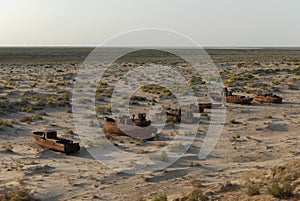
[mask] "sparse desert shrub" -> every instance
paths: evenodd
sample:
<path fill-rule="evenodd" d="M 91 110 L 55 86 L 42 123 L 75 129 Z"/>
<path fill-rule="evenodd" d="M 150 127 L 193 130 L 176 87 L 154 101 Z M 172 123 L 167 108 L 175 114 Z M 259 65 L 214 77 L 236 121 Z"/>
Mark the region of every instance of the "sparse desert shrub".
<path fill-rule="evenodd" d="M 190 167 L 198 167 L 202 166 L 201 163 L 197 162 L 199 163 L 191 162 L 190 165 Z"/>
<path fill-rule="evenodd" d="M 157 103 L 156 99 L 154 98 L 153 97 L 149 103 L 151 105 L 155 105 L 155 103 Z"/>
<path fill-rule="evenodd" d="M 230 122 L 232 124 L 236 124 L 239 123 L 235 120 L 237 119 L 230 119 L 229 123 Z"/>
<path fill-rule="evenodd" d="M 83 104 L 87 104 L 92 103 L 92 100 L 89 98 L 79 98 L 77 101 L 77 103 Z"/>
<path fill-rule="evenodd" d="M 132 95 L 131 100 L 136 101 L 143 101 L 147 100 L 147 98 L 142 96 L 133 96 Z"/>
<path fill-rule="evenodd" d="M 22 115 L 19 121 L 22 122 L 31 122 L 33 120 L 32 116 L 28 115 Z"/>
<path fill-rule="evenodd" d="M 281 172 L 287 168 L 284 166 L 275 166 L 271 168 L 272 174 L 272 176 L 274 176 L 278 173 Z"/>
<path fill-rule="evenodd" d="M 41 120 L 44 118 L 42 116 L 38 115 L 22 115 L 19 120 L 21 122 L 32 122 L 34 120 Z"/>
<path fill-rule="evenodd" d="M 7 97 L 3 95 L 2 96 L 1 94 L 0 99 L 4 99 L 5 101 L 7 98 Z"/>
<path fill-rule="evenodd" d="M 96 106 L 96 113 L 102 114 L 106 113 L 110 113 L 112 111 L 111 108 L 112 110 L 111 106 Z"/>
<path fill-rule="evenodd" d="M 296 67 L 298 68 L 293 69 L 293 73 L 297 74 L 295 75 L 300 75 L 300 66 Z"/>
<path fill-rule="evenodd" d="M 3 120 L 0 120 L 0 128 L 1 130 L 4 126 L 5 125 Z"/>
<path fill-rule="evenodd" d="M 69 95 L 70 97 L 70 92 L 66 91 L 61 95 L 61 98 L 64 100 L 68 100 L 69 101 L 70 100 Z"/>
<path fill-rule="evenodd" d="M 68 85 L 69 83 L 70 82 L 63 81 L 59 81 L 58 83 L 57 81 L 57 85 L 64 86 L 64 85 Z"/>
<path fill-rule="evenodd" d="M 275 85 L 280 85 L 281 83 L 281 81 L 279 80 L 275 80 L 277 81 L 272 81 L 272 84 Z"/>
<path fill-rule="evenodd" d="M 132 105 L 140 105 L 138 101 L 130 100 L 129 104 Z"/>
<path fill-rule="evenodd" d="M 208 117 L 207 116 L 209 115 L 207 113 L 203 112 L 199 115 L 202 116 Z"/>
<path fill-rule="evenodd" d="M 163 150 L 160 154 L 158 159 L 165 162 L 169 161 L 169 158 L 166 152 L 164 151 Z"/>
<path fill-rule="evenodd" d="M 65 71 L 61 69 L 57 69 L 56 72 L 59 73 L 63 72 Z"/>
<path fill-rule="evenodd" d="M 6 144 L 2 146 L 2 148 L 5 152 L 9 152 L 12 153 L 13 151 L 13 145 L 11 144 Z"/>
<path fill-rule="evenodd" d="M 209 197 L 207 195 L 203 194 L 203 192 L 199 189 L 194 190 L 190 195 L 189 195 L 187 200 L 190 201 L 208 201 L 209 199 Z"/>
<path fill-rule="evenodd" d="M 164 91 L 163 96 L 164 97 L 168 97 L 172 95 L 172 92 L 168 90 L 169 91 Z"/>
<path fill-rule="evenodd" d="M 36 82 L 31 84 L 31 88 L 32 88 L 36 87 L 37 83 Z"/>
<path fill-rule="evenodd" d="M 15 94 L 19 91 L 15 90 L 11 90 L 7 92 L 7 96 L 10 95 Z"/>
<path fill-rule="evenodd" d="M 255 185 L 250 185 L 248 188 L 246 193 L 248 194 L 246 195 L 252 196 L 261 194 L 260 193 L 260 192 L 259 188 Z"/>
<path fill-rule="evenodd" d="M 108 83 L 106 82 L 101 82 L 98 88 L 100 88 L 100 89 L 108 87 Z"/>
<path fill-rule="evenodd" d="M 32 193 L 30 193 L 30 189 L 24 188 L 18 187 L 20 188 L 8 189 L 4 189 L 4 191 L 2 192 L 0 192 L 0 200 L 2 201 L 2 200 L 19 201 L 34 201 L 38 200 L 34 198 Z"/>
<path fill-rule="evenodd" d="M 200 85 L 205 84 L 205 81 L 203 81 L 201 76 L 197 75 L 198 76 L 194 76 L 189 80 L 189 84 L 192 86 L 199 84 Z"/>
<path fill-rule="evenodd" d="M 232 140 L 235 140 L 240 138 L 240 135 L 239 134 L 231 136 Z"/>
<path fill-rule="evenodd" d="M 52 106 L 54 105 L 54 101 L 50 98 L 48 99 L 46 104 Z"/>
<path fill-rule="evenodd" d="M 159 142 L 155 144 L 157 148 L 165 147 L 167 144 L 166 142 Z"/>
<path fill-rule="evenodd" d="M 168 117 L 166 120 L 167 126 L 175 128 L 173 127 L 175 127 L 175 122 L 176 124 L 178 122 L 178 118 L 176 117 Z"/>
<path fill-rule="evenodd" d="M 289 84 L 288 87 L 289 90 L 298 90 L 300 89 L 296 86 Z"/>
<path fill-rule="evenodd" d="M 34 103 L 33 105 L 32 103 L 31 109 L 34 110 L 43 110 L 45 106 L 45 104 Z"/>
<path fill-rule="evenodd" d="M 286 181 L 287 182 L 285 182 L 281 185 L 277 182 L 273 183 L 273 184 L 268 190 L 269 194 L 277 198 L 286 199 L 292 196 L 293 188 L 290 183 Z"/>
<path fill-rule="evenodd" d="M 149 153 L 149 151 L 142 149 L 140 149 L 134 152 L 137 154 L 145 154 Z"/>
<path fill-rule="evenodd" d="M 53 79 L 49 78 L 47 80 L 48 83 L 53 83 Z"/>
<path fill-rule="evenodd" d="M 94 121 L 92 120 L 89 121 L 89 126 L 92 127 L 96 126 L 95 125 Z"/>
<path fill-rule="evenodd" d="M 38 115 L 34 115 L 32 116 L 31 116 L 33 120 L 42 120 L 44 118 L 42 116 Z"/>
<path fill-rule="evenodd" d="M 230 182 L 232 181 L 226 181 L 225 183 L 221 183 L 219 188 L 219 192 L 222 193 L 231 191 L 235 191 L 239 188 L 238 184 L 234 184 Z"/>
<path fill-rule="evenodd" d="M 5 84 L 7 85 L 0 85 L 0 89 L 14 89 L 13 85 L 9 84 Z"/>
<path fill-rule="evenodd" d="M 224 84 L 224 85 L 229 87 L 240 86 L 240 85 L 237 81 L 229 79 L 225 81 Z"/>
<path fill-rule="evenodd" d="M 51 84 L 47 86 L 47 88 L 52 89 L 58 89 L 58 86 L 55 84 Z"/>
<path fill-rule="evenodd" d="M 171 144 L 167 147 L 173 150 L 181 150 L 185 149 L 185 147 L 182 142 L 176 142 Z"/>
<path fill-rule="evenodd" d="M 152 199 L 152 201 L 168 201 L 168 199 L 166 194 L 161 194 L 157 196 Z"/>
<path fill-rule="evenodd" d="M 21 110 L 21 112 L 27 112 L 28 113 L 33 111 L 32 108 L 33 107 L 22 107 Z"/>
<path fill-rule="evenodd" d="M 68 130 L 66 133 L 66 134 L 71 135 L 75 134 L 74 133 L 74 131 L 72 130 Z"/>
<path fill-rule="evenodd" d="M 148 84 L 150 85 L 144 85 L 141 87 L 142 91 L 143 91 L 147 93 L 156 94 L 154 95 L 159 95 L 160 98 L 167 97 L 171 96 L 172 94 L 172 92 L 164 87 L 158 85 L 152 84 Z"/>
<path fill-rule="evenodd" d="M 134 160 L 130 160 L 128 164 L 128 167 L 130 167 L 134 168 L 138 166 L 138 165 Z"/>

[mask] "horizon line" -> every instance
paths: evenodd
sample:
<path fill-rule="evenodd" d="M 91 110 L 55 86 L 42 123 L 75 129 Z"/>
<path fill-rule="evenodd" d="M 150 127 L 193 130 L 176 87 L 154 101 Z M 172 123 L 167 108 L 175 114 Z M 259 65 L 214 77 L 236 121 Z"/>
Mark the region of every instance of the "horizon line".
<path fill-rule="evenodd" d="M 179 45 L 174 46 L 168 45 L 170 46 L 141 45 L 111 45 L 107 46 L 95 45 L 0 45 L 0 48 L 44 48 L 42 47 L 49 48 L 56 48 L 54 47 L 61 48 L 95 48 L 99 47 L 110 48 L 142 48 L 140 47 L 147 48 L 183 48 L 196 49 L 200 48 L 209 49 L 215 49 L 213 48 L 220 49 L 254 49 L 273 48 L 275 49 L 280 48 L 285 48 L 283 49 L 290 48 L 300 48 L 300 45 L 291 46 L 289 45 L 259 45 L 208 45 L 202 45 L 196 46 L 198 45 L 192 46 L 177 46 Z"/>

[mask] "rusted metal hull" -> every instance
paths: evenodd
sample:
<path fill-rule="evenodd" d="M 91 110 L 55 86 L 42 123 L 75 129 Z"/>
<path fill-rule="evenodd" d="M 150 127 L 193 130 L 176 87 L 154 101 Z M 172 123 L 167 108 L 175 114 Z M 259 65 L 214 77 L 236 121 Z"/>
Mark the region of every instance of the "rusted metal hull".
<path fill-rule="evenodd" d="M 254 101 L 262 103 L 270 103 L 281 104 L 282 102 L 282 98 L 280 97 L 262 96 L 258 96 L 254 98 Z"/>
<path fill-rule="evenodd" d="M 137 119 L 135 120 L 134 121 L 134 122 L 136 126 L 145 127 L 149 126 L 151 123 L 151 121 L 147 120 L 149 121 L 141 121 Z"/>
<path fill-rule="evenodd" d="M 146 127 L 139 127 L 134 124 L 121 124 L 121 123 L 117 125 L 115 122 L 109 121 L 108 121 L 106 117 L 104 117 L 104 121 L 105 131 L 110 134 L 114 134 L 118 135 L 127 136 L 139 139 L 152 139 L 156 137 L 157 133 L 157 129 L 153 127 L 150 126 Z"/>
<path fill-rule="evenodd" d="M 178 111 L 174 111 L 166 112 L 167 118 L 167 120 L 168 122 L 181 123 L 179 122 L 189 124 L 194 123 L 198 121 L 198 119 L 193 117 L 193 112 L 200 112 L 200 113 L 204 111 L 204 108 L 200 107 L 195 104 L 188 106 L 184 106 L 180 108 L 179 109 Z"/>
<path fill-rule="evenodd" d="M 177 111 L 173 112 L 166 112 L 167 117 L 168 116 L 175 117 L 179 118 L 177 117 L 181 117 L 181 114 Z"/>
<path fill-rule="evenodd" d="M 33 134 L 33 138 L 34 138 L 36 142 L 40 147 L 47 148 L 54 151 L 62 152 L 68 154 L 76 152 L 80 150 L 80 148 L 79 143 L 73 143 L 65 144 L 59 143 L 60 138 L 54 139 L 50 139 L 44 138 L 40 136 Z"/>
<path fill-rule="evenodd" d="M 222 104 L 212 103 L 198 103 L 199 107 L 200 108 L 207 109 L 218 108 L 222 106 Z"/>
<path fill-rule="evenodd" d="M 244 96 L 234 95 L 232 96 L 227 96 L 226 98 L 226 102 L 228 103 L 241 104 L 250 105 L 253 100 L 253 98 L 246 97 Z"/>
<path fill-rule="evenodd" d="M 166 112 L 167 117 L 167 121 L 177 123 L 177 122 L 181 122 L 181 112 L 180 110 L 178 111 Z"/>
<path fill-rule="evenodd" d="M 115 123 L 107 121 L 107 120 L 105 117 L 104 120 L 105 131 L 110 134 L 125 135 L 125 133 L 120 130 L 116 125 Z"/>

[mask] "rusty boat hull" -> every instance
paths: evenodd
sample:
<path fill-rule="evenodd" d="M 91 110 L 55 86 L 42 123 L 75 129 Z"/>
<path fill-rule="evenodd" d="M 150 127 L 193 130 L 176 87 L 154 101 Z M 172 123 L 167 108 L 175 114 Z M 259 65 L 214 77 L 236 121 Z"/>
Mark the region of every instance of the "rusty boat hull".
<path fill-rule="evenodd" d="M 250 105 L 253 100 L 253 98 L 251 98 L 243 96 L 235 95 L 231 95 L 233 96 L 227 96 L 226 98 L 226 102 L 228 103 L 239 104 Z"/>
<path fill-rule="evenodd" d="M 191 124 L 199 121 L 199 119 L 194 117 L 192 112 L 201 113 L 204 111 L 204 108 L 200 107 L 195 104 L 192 104 L 194 105 L 180 107 L 178 110 L 174 110 L 169 112 L 166 112 L 167 120 L 167 122 L 180 123 Z"/>
<path fill-rule="evenodd" d="M 60 152 L 68 154 L 76 152 L 80 150 L 80 146 L 79 143 L 73 143 L 73 141 L 62 138 L 57 138 L 59 137 L 48 139 L 46 136 L 45 138 L 43 132 L 34 132 L 32 135 L 36 142 L 40 147 L 49 149 L 51 150 Z"/>
<path fill-rule="evenodd" d="M 254 99 L 255 102 L 264 103 L 270 103 L 281 104 L 283 99 L 281 97 L 277 96 L 256 96 Z"/>
<path fill-rule="evenodd" d="M 222 104 L 220 103 L 198 103 L 199 108 L 208 109 L 217 108 L 222 107 Z"/>
<path fill-rule="evenodd" d="M 157 129 L 153 127 L 149 126 L 145 127 L 146 126 L 140 127 L 138 126 L 133 123 L 131 124 L 126 124 L 120 123 L 117 125 L 115 120 L 111 118 L 107 117 L 104 117 L 104 126 L 106 133 L 113 135 L 118 135 L 132 137 L 138 139 L 143 139 L 150 140 L 154 139 L 157 135 Z"/>

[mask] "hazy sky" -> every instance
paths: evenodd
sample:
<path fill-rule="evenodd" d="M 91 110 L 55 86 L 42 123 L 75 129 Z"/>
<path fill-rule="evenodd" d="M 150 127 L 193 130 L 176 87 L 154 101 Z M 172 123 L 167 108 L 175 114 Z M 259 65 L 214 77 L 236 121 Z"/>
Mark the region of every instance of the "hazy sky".
<path fill-rule="evenodd" d="M 185 0 L 80 0 L 0 0 L 0 45 L 97 45 L 106 39 L 123 32 L 140 28 L 159 28 L 170 29 L 187 35 L 202 45 L 226 45 L 259 46 L 300 46 L 300 0 L 294 0 Z"/>

